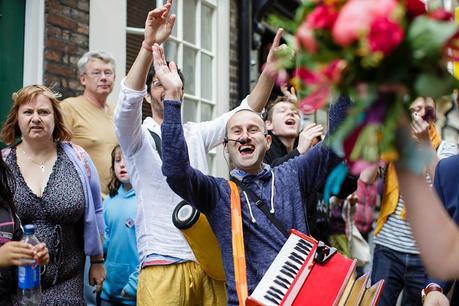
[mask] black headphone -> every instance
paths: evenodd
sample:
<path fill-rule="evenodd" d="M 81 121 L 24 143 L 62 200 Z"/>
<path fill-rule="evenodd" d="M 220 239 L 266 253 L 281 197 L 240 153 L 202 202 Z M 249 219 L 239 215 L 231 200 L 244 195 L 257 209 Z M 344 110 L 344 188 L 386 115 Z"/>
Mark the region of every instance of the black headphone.
<path fill-rule="evenodd" d="M 230 141 L 238 142 L 242 145 L 246 144 L 248 142 L 244 139 L 230 139 L 227 137 L 225 137 L 224 140 L 224 144 L 226 144 Z"/>

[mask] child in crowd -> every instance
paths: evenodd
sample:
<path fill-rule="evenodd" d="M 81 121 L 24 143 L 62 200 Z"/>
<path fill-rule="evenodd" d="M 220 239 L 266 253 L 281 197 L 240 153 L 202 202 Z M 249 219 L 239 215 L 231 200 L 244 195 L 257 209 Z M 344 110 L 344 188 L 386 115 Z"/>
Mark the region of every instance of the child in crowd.
<path fill-rule="evenodd" d="M 134 191 L 130 183 L 130 178 L 125 166 L 124 157 L 118 144 L 112 151 L 111 155 L 112 159 L 111 167 L 112 177 L 108 185 L 109 195 L 103 203 L 104 211 L 105 232 L 104 251 L 106 258 L 105 264 L 107 272 L 106 280 L 104 281 L 101 296 L 101 305 L 136 305 L 136 299 L 138 268 L 139 263 L 136 242 L 135 220 L 137 211 L 136 196 Z"/>

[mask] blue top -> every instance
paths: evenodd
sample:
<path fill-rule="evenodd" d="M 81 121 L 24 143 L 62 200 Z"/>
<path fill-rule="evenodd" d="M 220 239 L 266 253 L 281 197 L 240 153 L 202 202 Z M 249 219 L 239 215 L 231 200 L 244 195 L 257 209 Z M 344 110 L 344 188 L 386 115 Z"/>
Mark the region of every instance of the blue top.
<path fill-rule="evenodd" d="M 180 107 L 180 102 L 174 101 L 164 101 L 164 121 L 162 125 L 163 145 L 163 162 L 162 169 L 172 190 L 206 215 L 213 230 L 217 237 L 222 253 L 222 257 L 226 276 L 229 305 L 238 305 L 235 287 L 232 245 L 230 201 L 230 188 L 226 179 L 207 176 L 190 166 L 187 148 L 181 124 Z M 328 174 L 342 159 L 337 156 L 328 148 L 320 144 L 315 147 L 308 153 L 292 159 L 278 167 L 272 168 L 266 164 L 258 175 L 249 175 L 240 170 L 233 170 L 232 174 L 241 180 L 270 206 L 271 192 L 274 192 L 274 200 L 275 216 L 287 229 L 294 228 L 304 233 L 308 233 L 303 203 L 310 194 L 317 191 L 324 183 Z M 251 210 L 257 223 L 252 223 L 245 198 L 241 193 L 241 203 L 245 250 L 247 266 L 247 278 L 249 295 L 253 291 L 286 241 L 286 239 L 259 208 L 252 203 Z M 349 102 L 348 98 L 340 98 L 338 103 L 331 107 L 329 115 L 330 121 L 330 129 L 334 130 L 337 124 L 344 119 Z M 271 182 L 274 178 L 274 190 L 271 189 Z"/>
<path fill-rule="evenodd" d="M 440 160 L 435 170 L 434 187 L 438 195 L 450 216 L 451 216 L 455 223 L 459 225 L 459 190 L 457 180 L 457 174 L 459 167 L 459 155 L 453 155 L 453 156 Z M 439 285 L 443 288 L 445 295 L 450 290 L 454 282 L 455 281 L 444 281 L 427 276 L 426 285 L 430 283 L 435 283 Z M 459 288 L 456 284 L 450 303 L 452 305 L 459 305 Z"/>
<path fill-rule="evenodd" d="M 113 197 L 108 197 L 103 201 L 105 227 L 104 254 L 106 254 L 105 267 L 107 272 L 102 291 L 101 298 L 105 300 L 114 301 L 128 305 L 136 305 L 135 296 L 136 298 L 138 269 L 139 264 L 136 240 L 135 221 L 137 210 L 137 202 L 135 192 L 132 188 L 127 193 L 121 185 L 117 195 Z M 124 290 L 130 298 L 122 297 L 120 292 Z"/>

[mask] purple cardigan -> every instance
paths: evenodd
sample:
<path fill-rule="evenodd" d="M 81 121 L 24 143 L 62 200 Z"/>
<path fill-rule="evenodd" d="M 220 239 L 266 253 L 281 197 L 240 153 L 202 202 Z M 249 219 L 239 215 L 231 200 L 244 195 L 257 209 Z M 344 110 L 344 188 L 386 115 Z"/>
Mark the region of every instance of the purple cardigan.
<path fill-rule="evenodd" d="M 70 142 L 60 142 L 66 154 L 74 165 L 80 178 L 84 190 L 85 200 L 84 227 L 84 251 L 86 256 L 97 256 L 103 254 L 101 238 L 104 232 L 104 227 L 102 201 L 99 182 L 99 177 L 96 169 L 90 157 L 84 149 Z M 1 151 L 4 161 L 12 149 L 6 148 Z"/>

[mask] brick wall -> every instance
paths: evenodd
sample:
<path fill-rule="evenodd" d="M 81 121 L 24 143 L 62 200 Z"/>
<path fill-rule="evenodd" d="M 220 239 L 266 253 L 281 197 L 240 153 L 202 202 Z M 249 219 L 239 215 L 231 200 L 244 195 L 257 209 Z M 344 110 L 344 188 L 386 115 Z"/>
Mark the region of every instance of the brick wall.
<path fill-rule="evenodd" d="M 45 10 L 45 21 L 44 64 L 44 84 L 61 93 L 63 98 L 80 95 L 83 89 L 79 81 L 77 63 L 79 59 L 89 48 L 89 0 L 47 0 Z"/>
<path fill-rule="evenodd" d="M 230 63 L 229 67 L 230 71 L 230 80 L 229 84 L 230 88 L 230 109 L 231 109 L 239 105 L 240 102 L 238 98 L 238 76 L 239 72 L 238 65 L 238 0 L 231 0 L 230 3 Z"/>

